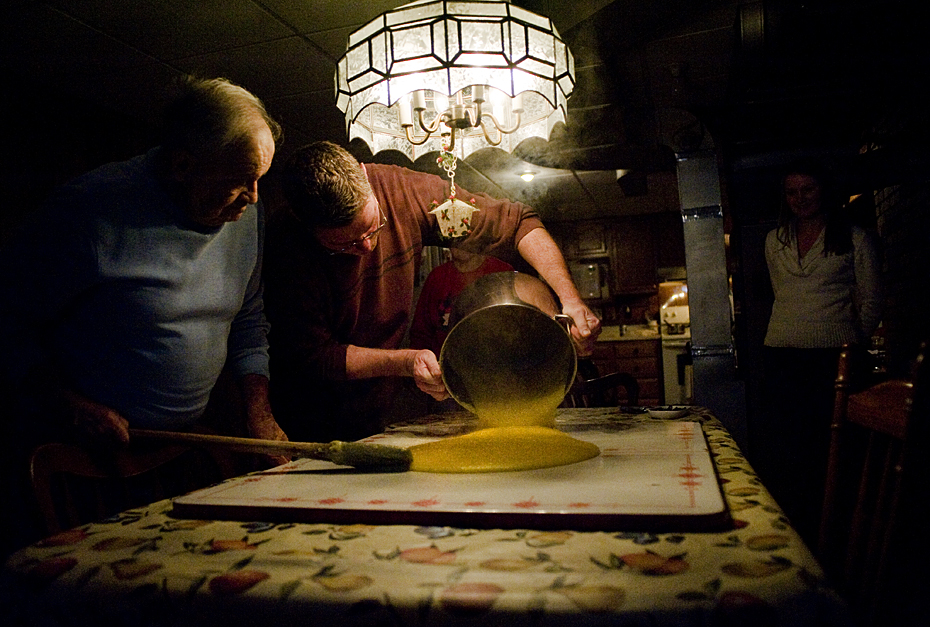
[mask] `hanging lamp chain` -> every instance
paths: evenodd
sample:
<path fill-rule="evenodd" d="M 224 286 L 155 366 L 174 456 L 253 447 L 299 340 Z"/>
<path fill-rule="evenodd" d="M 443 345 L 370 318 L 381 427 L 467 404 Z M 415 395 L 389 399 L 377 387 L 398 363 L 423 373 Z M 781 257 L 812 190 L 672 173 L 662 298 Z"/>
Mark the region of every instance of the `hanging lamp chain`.
<path fill-rule="evenodd" d="M 447 143 L 443 141 L 441 151 L 437 161 L 446 173 L 450 180 L 450 193 L 449 198 L 454 200 L 456 193 L 454 180 L 457 163 L 457 158 L 454 152 L 454 136 L 455 130 L 452 129 L 451 141 Z"/>

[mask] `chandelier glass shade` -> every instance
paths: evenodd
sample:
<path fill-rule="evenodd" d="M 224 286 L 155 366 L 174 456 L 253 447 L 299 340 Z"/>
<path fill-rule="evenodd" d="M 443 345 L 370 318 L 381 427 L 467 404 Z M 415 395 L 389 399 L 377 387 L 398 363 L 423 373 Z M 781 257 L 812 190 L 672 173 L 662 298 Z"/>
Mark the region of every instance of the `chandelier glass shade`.
<path fill-rule="evenodd" d="M 575 87 L 574 60 L 549 19 L 506 2 L 490 1 L 455 2 L 446 0 L 419 0 L 383 14 L 350 35 L 346 54 L 338 61 L 335 78 L 337 107 L 345 114 L 349 139 L 361 138 L 374 153 L 389 149 L 398 150 L 414 160 L 426 152 L 441 150 L 445 146 L 461 158 L 483 147 L 496 146 L 509 152 L 528 136 L 548 139 L 554 124 L 565 121 L 566 102 Z"/>

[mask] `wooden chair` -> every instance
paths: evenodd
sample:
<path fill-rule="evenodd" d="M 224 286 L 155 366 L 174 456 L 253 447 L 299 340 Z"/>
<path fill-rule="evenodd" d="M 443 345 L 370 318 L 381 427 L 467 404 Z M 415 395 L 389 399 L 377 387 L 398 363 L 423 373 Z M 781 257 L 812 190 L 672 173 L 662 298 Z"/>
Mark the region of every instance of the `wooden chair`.
<path fill-rule="evenodd" d="M 590 361 L 579 361 L 578 374 L 561 407 L 613 407 L 621 405 L 637 405 L 639 400 L 639 384 L 631 374 L 618 372 L 600 375 L 594 365 Z M 625 390 L 625 397 L 620 394 L 620 389 Z"/>
<path fill-rule="evenodd" d="M 909 600 L 900 596 L 915 580 L 901 580 L 900 575 L 908 570 L 904 565 L 909 557 L 901 544 L 906 536 L 902 523 L 914 521 L 919 505 L 914 488 L 921 484 L 914 475 L 920 468 L 914 461 L 914 424 L 927 422 L 926 381 L 927 362 L 922 345 L 911 379 L 886 380 L 859 391 L 851 391 L 853 350 L 845 346 L 839 361 L 825 492 L 817 552 L 826 572 L 849 601 L 856 615 L 864 618 L 864 624 L 906 624 L 902 622 L 888 622 L 890 612 L 902 612 Z"/>
<path fill-rule="evenodd" d="M 33 493 L 49 535 L 89 522 L 103 519 L 128 509 L 204 487 L 232 475 L 232 467 L 227 456 L 185 445 L 150 445 L 139 443 L 112 455 L 93 454 L 78 445 L 56 442 L 41 445 L 34 450 L 30 459 L 30 477 Z"/>

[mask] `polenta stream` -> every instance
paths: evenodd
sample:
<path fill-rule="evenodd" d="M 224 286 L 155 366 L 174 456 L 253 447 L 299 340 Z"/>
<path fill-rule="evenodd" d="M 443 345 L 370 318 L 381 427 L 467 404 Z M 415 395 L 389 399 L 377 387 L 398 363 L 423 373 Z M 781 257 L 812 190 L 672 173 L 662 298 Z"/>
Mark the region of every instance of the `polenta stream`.
<path fill-rule="evenodd" d="M 554 392 L 546 396 L 526 403 L 512 404 L 500 399 L 484 401 L 474 397 L 474 407 L 478 416 L 478 430 L 471 433 L 413 446 L 409 449 L 412 455 L 411 471 L 454 473 L 498 472 L 529 470 L 570 464 L 596 457 L 600 451 L 596 445 L 576 439 L 554 428 L 556 410 L 565 393 Z"/>
<path fill-rule="evenodd" d="M 559 312 L 550 289 L 537 278 L 517 272 L 501 272 L 480 277 L 457 297 L 451 313 L 451 330 L 443 345 L 440 358 L 444 382 L 457 402 L 478 417 L 477 430 L 471 433 L 413 446 L 411 471 L 463 473 L 519 471 L 565 465 L 590 459 L 600 453 L 597 446 L 568 436 L 555 428 L 556 411 L 576 376 L 576 354 L 569 333 L 556 319 Z"/>

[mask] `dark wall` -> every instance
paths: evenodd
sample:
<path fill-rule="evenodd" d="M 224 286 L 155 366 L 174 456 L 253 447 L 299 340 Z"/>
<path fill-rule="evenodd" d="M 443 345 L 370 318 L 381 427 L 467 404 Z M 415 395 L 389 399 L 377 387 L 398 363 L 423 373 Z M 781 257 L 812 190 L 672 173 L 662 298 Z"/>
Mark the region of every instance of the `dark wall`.
<path fill-rule="evenodd" d="M 930 137 L 930 119 L 926 113 L 930 104 L 930 94 L 927 89 L 913 89 L 896 105 L 885 110 L 865 136 L 869 149 L 861 155 L 862 178 L 866 178 L 874 190 L 872 197 L 884 254 L 884 271 L 887 306 L 884 326 L 889 367 L 896 374 L 907 374 L 921 341 L 930 340 L 926 315 L 930 308 L 930 176 L 930 157 L 925 150 Z"/>
<path fill-rule="evenodd" d="M 0 244 L 27 213 L 37 207 L 54 187 L 82 173 L 107 162 L 125 159 L 140 153 L 157 143 L 157 131 L 150 126 L 92 104 L 76 100 L 52 89 L 14 78 L 6 79 L 0 112 L 4 121 L 3 142 L 0 146 L 0 187 L 4 192 L 0 212 Z"/>
<path fill-rule="evenodd" d="M 0 145 L 0 188 L 3 192 L 0 202 L 0 245 L 14 235 L 15 228 L 29 212 L 35 210 L 55 187 L 82 173 L 107 162 L 129 158 L 156 144 L 156 131 L 151 127 L 93 105 L 68 98 L 55 91 L 12 78 L 5 80 L 0 113 L 4 122 L 3 141 Z M 0 500 L 4 505 L 0 518 L 0 558 L 28 541 L 35 541 L 36 523 L 28 518 L 28 510 L 21 510 L 16 504 L 27 498 L 28 492 L 22 472 L 26 463 L 14 464 L 25 451 L 10 452 L 4 447 L 0 470 Z M 9 425 L 19 417 L 8 414 L 8 406 L 0 406 L 0 435 L 6 436 Z M 0 390 L 0 397 L 8 399 L 8 393 Z"/>

